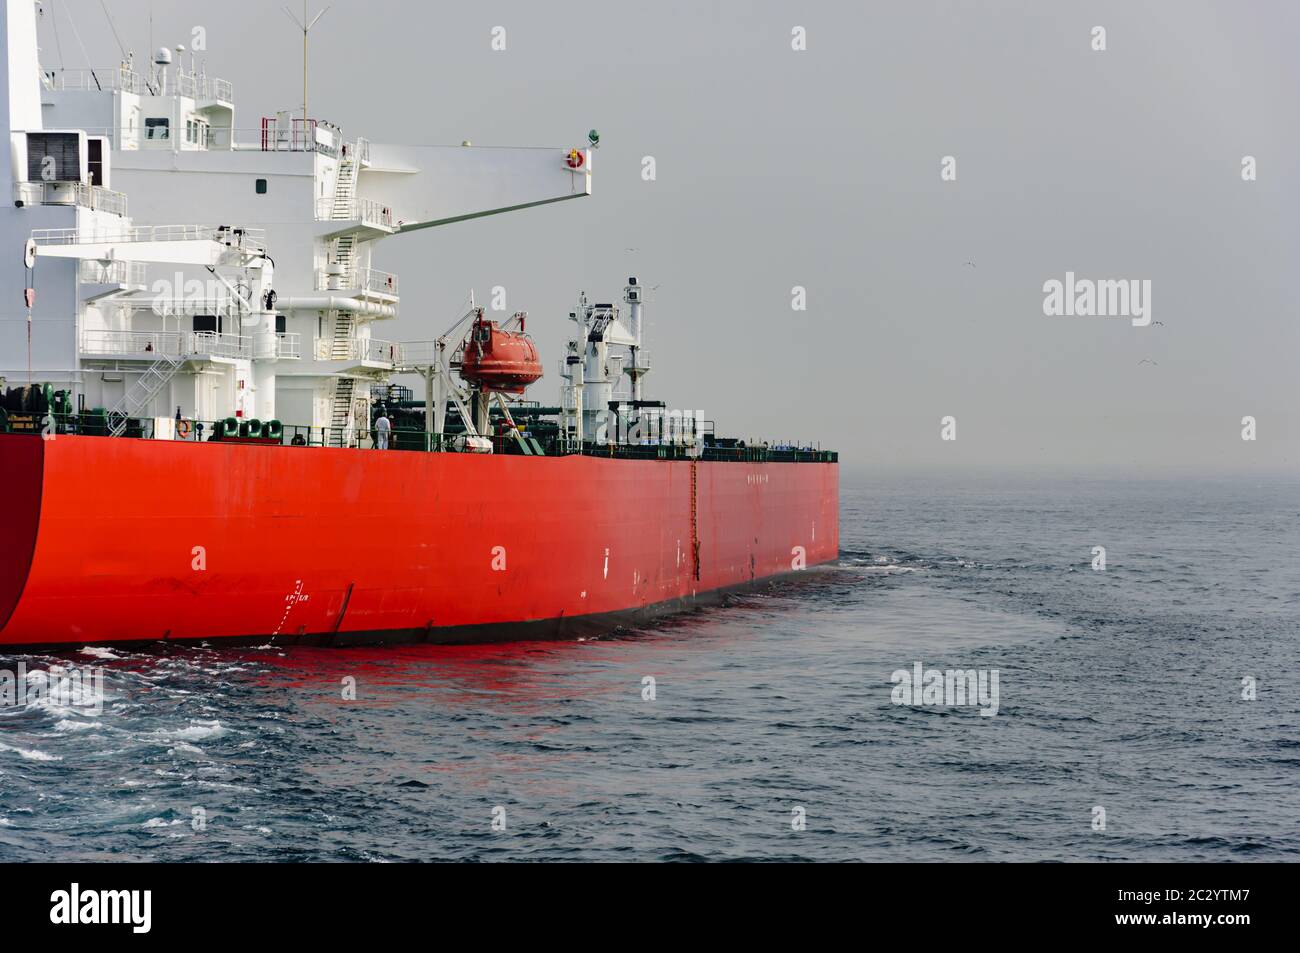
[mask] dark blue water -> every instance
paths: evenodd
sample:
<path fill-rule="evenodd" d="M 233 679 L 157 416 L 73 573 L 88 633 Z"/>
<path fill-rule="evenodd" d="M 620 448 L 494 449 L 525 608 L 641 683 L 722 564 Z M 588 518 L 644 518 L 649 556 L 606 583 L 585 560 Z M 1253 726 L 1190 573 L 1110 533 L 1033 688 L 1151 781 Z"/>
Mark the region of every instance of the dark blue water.
<path fill-rule="evenodd" d="M 0 860 L 100 859 L 401 861 L 431 859 L 1297 860 L 1300 845 L 1300 481 L 1192 482 L 997 479 L 955 482 L 893 480 L 845 482 L 841 563 L 656 627 L 588 641 L 463 649 L 178 651 L 21 659 L 30 669 L 60 662 L 104 666 L 108 701 L 99 715 L 40 704 L 0 710 Z M 894 705 L 890 673 L 913 666 L 999 671 L 999 712 L 986 718 L 970 707 Z M 1091 569 L 1095 545 L 1107 547 L 1107 570 Z M 356 679 L 357 701 L 341 699 L 344 678 Z M 1256 700 L 1242 699 L 1244 676 L 1256 679 Z M 655 678 L 655 700 L 642 699 L 644 677 Z M 805 830 L 791 829 L 795 809 L 804 809 Z"/>

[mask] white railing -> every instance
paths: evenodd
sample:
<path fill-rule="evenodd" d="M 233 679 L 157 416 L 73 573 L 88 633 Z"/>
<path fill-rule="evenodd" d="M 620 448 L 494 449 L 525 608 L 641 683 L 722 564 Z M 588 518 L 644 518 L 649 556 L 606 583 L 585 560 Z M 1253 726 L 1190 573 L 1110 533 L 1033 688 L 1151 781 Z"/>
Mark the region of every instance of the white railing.
<path fill-rule="evenodd" d="M 252 252 L 265 252 L 264 230 L 232 228 L 227 226 L 191 225 L 151 225 L 126 228 L 84 231 L 78 228 L 38 229 L 31 233 L 32 240 L 38 245 L 75 245 L 103 243 L 194 241 L 213 241 Z"/>
<path fill-rule="evenodd" d="M 49 69 L 42 71 L 41 80 L 44 88 L 53 91 L 119 91 L 137 94 L 151 93 L 158 94 L 161 90 L 140 74 L 125 65 L 103 68 Z M 166 88 L 166 92 L 194 98 L 233 103 L 233 84 L 226 80 L 177 69 L 172 80 Z"/>
<path fill-rule="evenodd" d="M 27 205 L 73 205 L 123 216 L 127 215 L 127 198 L 125 194 L 101 187 L 72 181 L 15 182 L 14 200 Z"/>
<path fill-rule="evenodd" d="M 359 269 L 358 276 L 358 285 L 368 291 L 395 296 L 399 296 L 397 275 L 374 269 Z"/>
<path fill-rule="evenodd" d="M 200 100 L 215 100 L 228 103 L 233 103 L 233 85 L 228 81 L 195 73 L 186 73 L 182 70 L 178 70 L 175 75 L 175 92 L 183 96 Z"/>
<path fill-rule="evenodd" d="M 207 97 L 222 102 L 233 103 L 233 84 L 225 79 L 210 79 L 210 85 Z"/>
<path fill-rule="evenodd" d="M 114 284 L 144 286 L 147 280 L 146 276 L 147 272 L 146 265 L 142 262 L 114 261 L 105 262 L 97 259 L 85 259 L 80 261 L 78 277 L 81 282 L 95 284 Z"/>
<path fill-rule="evenodd" d="M 365 361 L 389 364 L 397 363 L 399 356 L 400 346 L 394 342 L 371 338 L 364 342 L 365 348 Z"/>
<path fill-rule="evenodd" d="M 399 296 L 397 275 L 373 269 L 356 269 L 355 279 L 345 275 L 332 275 L 326 270 L 317 270 L 316 275 L 316 291 L 333 291 L 358 289 L 378 294 Z"/>
<path fill-rule="evenodd" d="M 251 356 L 255 359 L 270 359 L 274 358 L 297 359 L 301 357 L 301 335 L 297 333 L 277 333 L 272 337 L 258 335 L 251 338 L 253 352 Z"/>
<path fill-rule="evenodd" d="M 262 151 L 302 151 L 319 152 L 333 157 L 338 155 L 343 139 L 341 128 L 324 120 L 295 118 L 265 117 L 262 121 L 257 145 L 248 145 L 236 139 L 232 147 L 239 149 L 258 148 Z"/>
<path fill-rule="evenodd" d="M 43 88 L 54 91 L 70 90 L 75 91 L 120 91 L 139 94 L 145 91 L 146 85 L 141 75 L 123 65 L 118 67 L 99 69 L 80 68 L 72 69 L 44 70 L 41 77 Z"/>
<path fill-rule="evenodd" d="M 322 361 L 339 360 L 361 361 L 389 365 L 394 365 L 400 362 L 401 346 L 394 342 L 372 338 L 363 340 L 355 339 L 349 340 L 344 348 L 338 348 L 333 340 L 328 338 L 317 338 L 315 346 L 315 358 Z"/>
<path fill-rule="evenodd" d="M 175 357 L 208 356 L 231 358 L 246 358 L 250 356 L 250 339 L 244 336 L 223 334 L 211 331 L 136 331 L 86 330 L 81 334 L 81 350 L 84 355 L 137 355 L 145 357 L 171 356 Z"/>
<path fill-rule="evenodd" d="M 142 296 L 124 301 L 123 306 L 139 311 L 147 310 L 162 318 L 198 315 L 221 318 L 223 327 L 240 327 L 246 312 L 244 305 L 230 297 L 186 296 L 182 294 L 173 297 L 160 292 L 147 297 Z"/>
<path fill-rule="evenodd" d="M 420 341 L 418 342 L 404 342 L 398 345 L 398 359 L 396 363 L 406 367 L 427 367 L 432 366 L 436 363 L 438 350 L 436 341 Z"/>
<path fill-rule="evenodd" d="M 318 199 L 316 207 L 316 220 L 321 221 L 359 221 L 364 224 L 387 229 L 395 229 L 395 221 L 391 208 L 373 200 L 356 198 L 340 203 L 334 196 Z"/>
<path fill-rule="evenodd" d="M 276 338 L 275 356 L 284 359 L 301 359 L 301 334 L 293 332 L 288 333 L 277 333 Z"/>
<path fill-rule="evenodd" d="M 352 146 L 352 153 L 351 157 L 361 165 L 370 165 L 370 143 L 368 139 L 362 138 L 358 138 Z M 345 152 L 347 148 L 345 145 Z"/>

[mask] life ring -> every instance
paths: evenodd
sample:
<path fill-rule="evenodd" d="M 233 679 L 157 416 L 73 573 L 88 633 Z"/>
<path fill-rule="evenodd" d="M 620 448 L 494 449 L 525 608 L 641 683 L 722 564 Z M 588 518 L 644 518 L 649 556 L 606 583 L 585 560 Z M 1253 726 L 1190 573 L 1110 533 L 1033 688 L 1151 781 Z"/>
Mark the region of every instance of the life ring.
<path fill-rule="evenodd" d="M 192 425 L 190 421 L 185 419 L 177 420 L 176 427 L 177 436 L 181 439 L 188 439 L 192 429 Z"/>
<path fill-rule="evenodd" d="M 566 165 L 573 170 L 581 169 L 585 163 L 585 156 L 575 148 L 570 150 L 566 158 Z"/>

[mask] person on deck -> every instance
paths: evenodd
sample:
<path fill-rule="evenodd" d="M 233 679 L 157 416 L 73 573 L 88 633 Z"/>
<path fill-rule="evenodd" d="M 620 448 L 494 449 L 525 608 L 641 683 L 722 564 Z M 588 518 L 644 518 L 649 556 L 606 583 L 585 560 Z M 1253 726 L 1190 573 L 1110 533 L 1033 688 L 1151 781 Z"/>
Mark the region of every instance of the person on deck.
<path fill-rule="evenodd" d="M 380 414 L 375 422 L 375 428 L 376 448 L 382 450 L 388 449 L 391 424 L 386 414 L 386 410 L 381 406 Z"/>

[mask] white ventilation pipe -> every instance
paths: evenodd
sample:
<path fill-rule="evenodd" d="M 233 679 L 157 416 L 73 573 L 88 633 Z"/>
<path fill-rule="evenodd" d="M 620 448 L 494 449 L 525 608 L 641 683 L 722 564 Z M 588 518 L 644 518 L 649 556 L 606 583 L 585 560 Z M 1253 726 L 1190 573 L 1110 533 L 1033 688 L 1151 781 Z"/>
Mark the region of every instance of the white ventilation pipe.
<path fill-rule="evenodd" d="M 283 311 L 337 310 L 350 312 L 367 317 L 388 318 L 396 317 L 396 306 L 389 304 L 381 304 L 345 296 L 324 295 L 326 296 L 305 296 L 281 298 L 276 301 L 276 309 Z"/>

